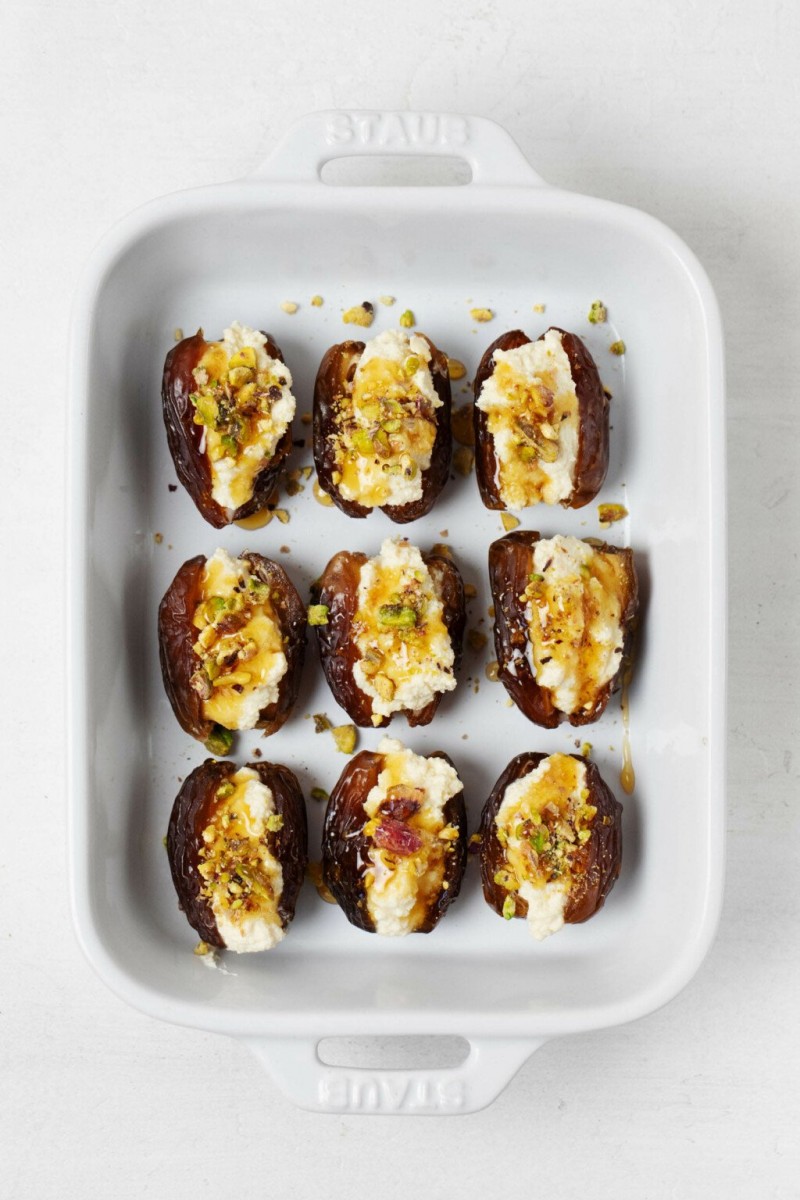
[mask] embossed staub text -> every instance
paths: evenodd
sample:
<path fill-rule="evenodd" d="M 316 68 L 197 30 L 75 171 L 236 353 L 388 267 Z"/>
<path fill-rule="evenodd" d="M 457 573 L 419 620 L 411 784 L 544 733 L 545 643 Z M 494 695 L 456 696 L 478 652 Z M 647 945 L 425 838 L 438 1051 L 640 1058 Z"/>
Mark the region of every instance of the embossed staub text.
<path fill-rule="evenodd" d="M 325 140 L 330 145 L 339 147 L 356 146 L 399 149 L 439 148 L 443 151 L 454 151 L 465 146 L 470 140 L 469 120 L 465 117 L 430 113 L 362 112 L 343 112 L 330 115 L 325 126 Z"/>
<path fill-rule="evenodd" d="M 464 1080 L 432 1077 L 413 1078 L 403 1077 L 393 1078 L 389 1075 L 370 1074 L 361 1075 L 341 1074 L 319 1080 L 318 1091 L 321 1106 L 335 1110 L 361 1112 L 429 1112 L 433 1111 L 454 1112 L 463 1109 L 466 1099 Z"/>

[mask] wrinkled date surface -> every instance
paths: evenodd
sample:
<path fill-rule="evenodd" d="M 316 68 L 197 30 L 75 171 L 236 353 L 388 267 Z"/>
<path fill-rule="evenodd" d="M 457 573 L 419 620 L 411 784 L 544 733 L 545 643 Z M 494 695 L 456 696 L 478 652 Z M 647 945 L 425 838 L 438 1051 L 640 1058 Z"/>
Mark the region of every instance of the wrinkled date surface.
<path fill-rule="evenodd" d="M 416 810 L 412 800 L 384 801 L 379 814 L 379 823 L 372 838 L 365 835 L 364 828 L 369 819 L 363 805 L 383 769 L 384 755 L 363 750 L 353 758 L 341 775 L 329 799 L 323 831 L 323 876 L 325 883 L 352 924 L 368 932 L 376 932 L 368 907 L 364 877 L 371 845 L 376 845 L 399 857 L 415 854 L 422 848 L 423 835 L 406 823 Z M 447 883 L 430 902 L 425 918 L 415 932 L 428 933 L 435 927 L 459 892 L 467 858 L 467 824 L 463 792 L 448 800 L 444 808 L 444 819 L 458 829 L 459 836 L 446 860 L 443 883 Z M 436 752 L 429 757 L 440 757 L 452 765 L 448 756 L 441 752 Z"/>
<path fill-rule="evenodd" d="M 208 759 L 187 777 L 174 803 L 167 832 L 167 851 L 173 881 L 181 908 L 192 927 L 209 946 L 225 948 L 210 903 L 202 894 L 204 881 L 198 870 L 203 842 L 202 832 L 211 821 L 219 804 L 216 792 L 238 771 L 235 762 Z M 305 806 L 298 782 L 292 771 L 280 764 L 256 762 L 246 764 L 272 792 L 276 813 L 283 819 L 280 830 L 268 834 L 268 850 L 282 866 L 283 884 L 277 913 L 285 929 L 293 918 L 298 894 L 303 881 L 307 862 L 307 824 Z"/>
<path fill-rule="evenodd" d="M 205 427 L 194 422 L 195 408 L 190 398 L 196 387 L 193 373 L 209 344 L 200 332 L 184 339 L 171 349 L 166 357 L 162 380 L 162 411 L 170 451 L 178 477 L 206 521 L 219 529 L 265 509 L 275 487 L 281 470 L 292 449 L 291 424 L 281 438 L 270 460 L 266 462 L 255 477 L 252 498 L 231 513 L 216 502 L 212 495 L 212 480 L 208 458 L 201 448 Z M 284 361 L 282 351 L 267 333 L 266 354 L 280 362 Z"/>
<path fill-rule="evenodd" d="M 353 667 L 361 656 L 356 643 L 353 626 L 358 606 L 358 593 L 361 567 L 369 560 L 362 552 L 340 551 L 330 560 L 313 590 L 313 600 L 328 607 L 327 624 L 316 627 L 322 666 L 329 686 L 337 702 L 357 725 L 365 727 L 385 727 L 392 718 L 384 716 L 377 726 L 373 724 L 372 698 L 358 687 L 353 674 Z M 457 567 L 449 558 L 439 554 L 422 556 L 431 576 L 435 592 L 442 604 L 444 621 L 455 656 L 454 670 L 457 674 L 461 659 L 466 615 L 463 581 Z M 432 721 L 441 700 L 441 692 L 426 707 L 405 713 L 409 726 L 427 725 Z"/>
<path fill-rule="evenodd" d="M 198 633 L 193 624 L 194 613 L 201 596 L 205 557 L 199 554 L 182 565 L 159 605 L 158 626 L 159 651 L 163 683 L 174 713 L 183 730 L 203 743 L 207 741 L 215 726 L 204 716 L 203 701 L 190 682 L 198 663 L 193 647 Z M 253 576 L 269 586 L 272 607 L 280 627 L 287 669 L 279 684 L 279 693 L 276 702 L 262 710 L 256 726 L 267 734 L 273 734 L 284 724 L 296 700 L 300 685 L 306 642 L 306 609 L 289 577 L 280 565 L 254 552 L 245 552 L 238 557 L 246 561 Z"/>
<path fill-rule="evenodd" d="M 619 876 L 622 856 L 622 807 L 603 780 L 597 767 L 590 762 L 585 762 L 588 803 L 597 808 L 589 840 L 574 851 L 571 860 L 571 881 L 564 913 L 564 922 L 573 924 L 585 922 L 600 909 Z M 514 903 L 513 916 L 525 917 L 527 913 L 527 904 L 518 894 L 509 891 L 496 877 L 501 877 L 506 864 L 505 852 L 497 836 L 496 817 L 508 787 L 535 770 L 548 755 L 528 752 L 518 755 L 510 762 L 496 783 L 482 812 L 480 862 L 483 890 L 486 901 L 498 914 L 503 915 L 507 897 L 511 896 Z"/>
<path fill-rule="evenodd" d="M 593 500 L 602 486 L 608 469 L 609 453 L 609 397 L 605 392 L 594 361 L 585 345 L 576 335 L 556 329 L 562 336 L 562 345 L 569 360 L 578 403 L 578 451 L 572 493 L 561 502 L 564 507 L 579 508 Z M 473 409 L 476 455 L 476 474 L 483 504 L 490 509 L 506 509 L 499 491 L 499 474 L 494 447 L 494 439 L 488 428 L 488 415 L 476 403 Z M 474 395 L 477 400 L 485 382 L 493 373 L 495 365 L 494 352 L 514 350 L 532 341 L 523 331 L 515 330 L 501 335 L 488 348 L 481 359 L 474 383 Z"/>
<path fill-rule="evenodd" d="M 495 612 L 494 633 L 499 678 L 519 709 L 534 723 L 551 729 L 566 719 L 575 727 L 596 721 L 605 709 L 612 694 L 620 685 L 626 671 L 630 668 L 638 608 L 638 591 L 632 551 L 611 546 L 605 543 L 593 544 L 596 550 L 621 555 L 624 560 L 627 585 L 621 606 L 624 641 L 619 666 L 614 676 L 598 693 L 591 709 L 565 714 L 556 707 L 549 689 L 541 688 L 537 682 L 529 652 L 529 635 L 524 602 L 521 598 L 528 584 L 532 570 L 533 549 L 540 536 L 537 531 L 517 530 L 492 543 L 489 550 L 489 577 Z"/>
<path fill-rule="evenodd" d="M 316 377 L 313 408 L 313 453 L 319 484 L 341 511 L 352 517 L 362 518 L 368 516 L 372 509 L 342 495 L 333 477 L 339 468 L 337 462 L 337 444 L 343 428 L 342 416 L 349 408 L 347 399 L 352 390 L 352 383 L 359 360 L 365 348 L 365 342 L 348 341 L 332 346 L 324 355 Z M 422 493 L 419 499 L 402 505 L 383 505 L 382 510 L 394 523 L 406 523 L 428 514 L 447 481 L 451 458 L 452 442 L 450 422 L 451 392 L 446 355 L 425 337 L 433 353 L 429 364 L 434 388 L 442 404 L 435 410 L 436 432 L 429 467 L 422 474 Z"/>

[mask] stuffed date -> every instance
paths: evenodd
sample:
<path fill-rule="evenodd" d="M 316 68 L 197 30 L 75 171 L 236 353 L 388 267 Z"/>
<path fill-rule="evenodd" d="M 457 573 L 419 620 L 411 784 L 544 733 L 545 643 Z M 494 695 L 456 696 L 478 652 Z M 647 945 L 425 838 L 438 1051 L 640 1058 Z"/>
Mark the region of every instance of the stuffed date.
<path fill-rule="evenodd" d="M 430 723 L 444 694 L 455 688 L 465 625 L 465 597 L 460 573 L 452 560 L 442 554 L 423 555 L 403 538 L 385 539 L 378 556 L 369 560 L 364 553 L 341 551 L 331 559 L 312 592 L 311 621 L 316 627 L 323 669 L 335 699 L 358 726 L 386 726 L 395 713 L 403 713 L 412 727 Z"/>
<path fill-rule="evenodd" d="M 554 727 L 566 719 L 575 727 L 597 720 L 630 664 L 638 603 L 637 581 L 632 550 L 560 535 L 547 539 L 535 532 L 518 530 L 494 542 L 489 549 L 489 573 L 495 614 L 494 633 L 499 678 L 524 715 L 540 726 Z"/>
<path fill-rule="evenodd" d="M 252 763 L 238 770 L 233 762 L 208 760 L 189 774 L 174 803 L 167 835 L 167 850 L 174 885 L 185 916 L 206 945 L 241 953 L 271 949 L 283 939 L 294 913 L 307 862 L 307 828 L 304 801 L 295 775 L 284 765 L 262 762 Z"/>
<path fill-rule="evenodd" d="M 597 495 L 607 474 L 609 451 L 609 401 L 590 353 L 578 336 L 552 327 L 535 342 L 520 330 L 506 332 L 487 349 L 476 373 L 474 411 L 477 480 L 484 505 L 492 509 L 521 509 L 541 502 L 573 508 L 583 507 Z"/>
<path fill-rule="evenodd" d="M 297 698 L 305 650 L 306 609 L 284 569 L 278 564 L 250 551 L 235 559 L 220 548 L 208 560 L 201 554 L 183 564 L 160 603 L 158 622 L 159 649 L 163 681 L 176 718 L 187 733 L 205 743 L 212 753 L 225 754 L 233 741 L 230 731 L 257 728 L 271 735 L 284 724 Z"/>
<path fill-rule="evenodd" d="M 269 335 L 234 322 L 219 341 L 206 342 L 202 330 L 178 343 L 167 355 L 162 379 L 162 405 L 169 446 L 178 476 L 204 518 L 218 528 L 249 516 L 265 508 L 292 447 L 291 424 L 297 404 L 291 390 L 292 379 L 281 352 Z"/>
<path fill-rule="evenodd" d="M 331 347 L 322 360 L 315 384 L 313 423 L 314 458 L 320 486 L 343 512 L 352 517 L 364 517 L 379 507 L 395 522 L 404 524 L 428 513 L 447 480 L 451 454 L 450 412 L 451 398 L 446 356 L 425 335 L 389 330 L 365 343 L 350 341 Z"/>
<path fill-rule="evenodd" d="M 622 857 L 622 806 L 607 788 L 596 766 L 573 754 L 525 754 L 512 759 L 492 790 L 481 817 L 480 858 L 484 898 L 494 911 L 505 918 L 526 917 L 530 934 L 540 942 L 565 924 L 576 925 L 588 920 L 602 907 L 619 874 Z"/>
<path fill-rule="evenodd" d="M 466 860 L 466 819 L 462 784 L 449 758 L 439 751 L 427 757 L 417 755 L 397 741 L 384 736 L 376 752 L 361 751 L 344 770 L 329 799 L 323 833 L 323 880 L 351 923 L 364 930 L 386 936 L 431 932 L 459 892 Z"/>

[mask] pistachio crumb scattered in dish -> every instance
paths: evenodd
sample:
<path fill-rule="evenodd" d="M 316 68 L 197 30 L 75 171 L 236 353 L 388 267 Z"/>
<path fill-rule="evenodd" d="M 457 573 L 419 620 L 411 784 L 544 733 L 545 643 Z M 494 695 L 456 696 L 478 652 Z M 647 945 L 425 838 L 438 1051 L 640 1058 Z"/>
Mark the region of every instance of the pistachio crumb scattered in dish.
<path fill-rule="evenodd" d="M 353 324 L 364 327 L 369 327 L 373 323 L 374 317 L 374 306 L 368 301 L 363 301 L 360 305 L 356 305 L 344 311 L 342 317 L 343 322 L 349 324 Z"/>

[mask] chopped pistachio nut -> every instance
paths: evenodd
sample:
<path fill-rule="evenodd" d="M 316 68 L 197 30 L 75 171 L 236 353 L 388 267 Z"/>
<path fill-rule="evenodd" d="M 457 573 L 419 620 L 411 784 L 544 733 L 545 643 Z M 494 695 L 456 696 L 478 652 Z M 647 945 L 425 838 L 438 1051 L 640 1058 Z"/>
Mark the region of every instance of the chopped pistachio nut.
<path fill-rule="evenodd" d="M 337 750 L 345 754 L 352 754 L 355 749 L 357 740 L 357 731 L 354 725 L 349 724 L 336 727 L 333 727 L 332 731 L 335 744 Z"/>
<path fill-rule="evenodd" d="M 271 832 L 279 832 L 283 827 L 284 821 L 282 815 L 278 813 L 272 813 L 267 818 L 266 823 L 266 829 Z"/>
<path fill-rule="evenodd" d="M 290 519 L 290 515 L 288 511 L 282 508 L 275 509 L 274 515 L 282 524 L 288 524 Z"/>
<path fill-rule="evenodd" d="M 582 743 L 580 750 L 581 756 L 588 759 L 590 757 L 592 750 L 592 744 L 587 741 Z"/>
<path fill-rule="evenodd" d="M 469 842 L 470 846 L 479 846 L 482 842 L 482 836 L 478 833 L 473 833 L 470 837 Z"/>
<path fill-rule="evenodd" d="M 510 895 L 507 895 L 503 903 L 502 914 L 505 920 L 510 920 L 515 916 L 516 910 L 516 903 L 514 897 Z"/>
<path fill-rule="evenodd" d="M 235 786 L 231 781 L 226 781 L 217 788 L 216 793 L 216 798 L 219 800 L 224 800 L 231 796 L 235 791 Z"/>
<path fill-rule="evenodd" d="M 201 940 L 195 947 L 193 953 L 199 957 L 203 957 L 209 954 L 210 948 L 208 944 Z"/>
<path fill-rule="evenodd" d="M 457 359 L 448 357 L 447 363 L 448 367 L 448 375 L 451 380 L 460 380 L 466 376 L 466 367 L 464 363 Z"/>
<path fill-rule="evenodd" d="M 624 519 L 628 515 L 628 511 L 622 504 L 615 504 L 607 503 L 598 505 L 598 513 L 601 526 L 607 526 Z"/>
<path fill-rule="evenodd" d="M 467 642 L 471 650 L 475 652 L 479 652 L 483 650 L 487 643 L 487 636 L 477 629 L 469 629 L 467 636 Z"/>
<path fill-rule="evenodd" d="M 297 302 L 285 300 L 280 305 L 281 309 L 286 313 L 292 315 L 298 311 L 298 306 Z"/>
<path fill-rule="evenodd" d="M 474 321 L 482 323 L 488 322 L 494 319 L 495 313 L 491 308 L 485 307 L 478 307 L 470 309 L 470 316 Z"/>
<path fill-rule="evenodd" d="M 625 354 L 626 350 L 626 346 L 624 341 L 620 339 L 612 343 L 609 347 L 611 353 L 617 356 L 621 356 Z"/>
<path fill-rule="evenodd" d="M 333 728 L 331 721 L 325 713 L 318 713 L 313 714 L 313 718 L 315 729 L 315 733 L 320 733 L 325 732 Z"/>
<path fill-rule="evenodd" d="M 595 300 L 591 305 L 587 317 L 588 321 L 593 324 L 605 323 L 607 319 L 607 311 L 605 305 L 599 300 Z"/>
<path fill-rule="evenodd" d="M 321 307 L 323 304 L 323 298 L 320 294 L 316 294 L 311 297 L 310 304 L 314 307 Z"/>
<path fill-rule="evenodd" d="M 546 312 L 546 305 L 541 303 L 533 304 L 533 311 L 540 314 Z"/>
<path fill-rule="evenodd" d="M 310 790 L 310 795 L 313 800 L 326 803 L 329 798 L 329 793 L 321 787 L 315 787 Z"/>
<path fill-rule="evenodd" d="M 403 328 L 412 328 L 416 323 L 415 316 L 412 310 L 406 308 L 399 318 L 399 325 Z"/>
<path fill-rule="evenodd" d="M 413 628 L 417 626 L 418 614 L 413 607 L 400 604 L 383 604 L 378 609 L 378 620 L 379 624 L 391 627 L 406 628 Z"/>
<path fill-rule="evenodd" d="M 501 521 L 506 531 L 511 531 L 517 528 L 520 524 L 520 519 L 507 512 L 503 512 L 501 515 Z"/>
<path fill-rule="evenodd" d="M 162 840 L 162 845 L 166 850 L 167 846 L 167 835 L 163 835 Z"/>
<path fill-rule="evenodd" d="M 453 464 L 454 468 L 458 474 L 464 477 L 468 476 L 471 472 L 474 466 L 475 456 L 473 450 L 466 446 L 460 446 L 455 452 L 453 456 Z"/>
<path fill-rule="evenodd" d="M 204 745 L 209 752 L 217 757 L 222 757 L 230 751 L 233 741 L 233 732 L 215 724 Z M 231 677 L 226 676 L 226 681 Z"/>
<path fill-rule="evenodd" d="M 181 341 L 184 337 L 184 330 L 180 327 L 176 327 L 173 332 L 173 338 L 176 343 Z"/>
<path fill-rule="evenodd" d="M 374 308 L 370 302 L 364 301 L 362 304 L 351 307 L 343 312 L 342 319 L 344 323 L 354 324 L 364 327 L 368 327 L 373 323 L 374 317 Z"/>
<path fill-rule="evenodd" d="M 308 622 L 309 626 L 322 626 L 328 624 L 328 620 L 329 606 L 322 604 L 313 604 L 308 607 Z"/>

